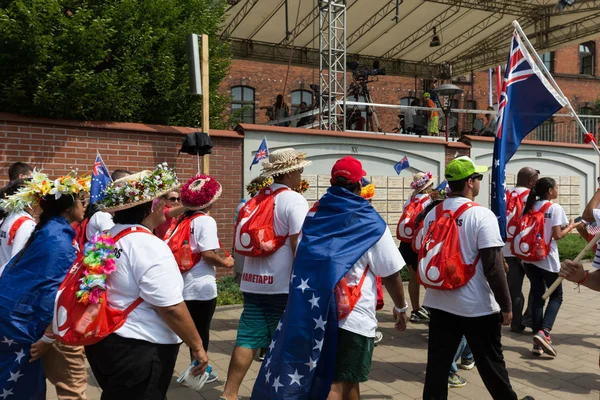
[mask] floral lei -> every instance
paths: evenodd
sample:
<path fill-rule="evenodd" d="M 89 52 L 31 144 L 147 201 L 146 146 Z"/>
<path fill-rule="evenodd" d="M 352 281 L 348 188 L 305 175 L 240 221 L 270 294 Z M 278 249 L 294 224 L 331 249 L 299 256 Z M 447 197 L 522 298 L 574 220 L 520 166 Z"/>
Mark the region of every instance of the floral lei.
<path fill-rule="evenodd" d="M 268 177 L 257 183 L 251 183 L 246 186 L 246 189 L 249 195 L 254 196 L 262 189 L 268 186 L 269 186 L 273 183 L 273 179 L 270 177 Z"/>
<path fill-rule="evenodd" d="M 416 181 L 411 182 L 411 187 L 415 190 L 417 190 L 421 188 L 426 184 L 433 178 L 433 176 L 431 172 L 426 172 L 423 177 Z"/>
<path fill-rule="evenodd" d="M 105 197 L 98 204 L 106 208 L 116 207 L 127 204 L 136 203 L 141 201 L 154 199 L 158 193 L 174 188 L 179 185 L 178 179 L 173 169 L 169 168 L 167 162 L 157 165 L 156 169 L 148 176 L 138 181 L 131 180 L 129 181 L 120 181 L 111 183 L 105 190 Z"/>
<path fill-rule="evenodd" d="M 374 198 L 375 192 L 375 186 L 371 183 L 369 183 L 369 184 L 363 187 L 360 194 L 362 198 L 369 200 L 370 199 Z"/>
<path fill-rule="evenodd" d="M 80 280 L 80 290 L 75 294 L 79 302 L 85 304 L 97 304 L 102 301 L 101 296 L 106 289 L 106 280 L 107 276 L 116 270 L 114 251 L 115 243 L 109 234 L 100 233 L 93 236 L 91 240 L 85 246 L 83 262 L 83 276 Z"/>
<path fill-rule="evenodd" d="M 91 176 L 77 177 L 77 171 L 72 171 L 67 175 L 59 177 L 54 180 L 50 179 L 47 174 L 41 172 L 34 169 L 31 179 L 25 181 L 24 186 L 19 189 L 16 193 L 4 199 L 0 200 L 0 208 L 9 211 L 20 211 L 30 206 L 38 204 L 41 199 L 48 195 L 54 195 L 55 199 L 59 199 L 62 195 L 77 195 L 81 192 L 89 192 Z"/>
<path fill-rule="evenodd" d="M 307 180 L 302 179 L 298 187 L 293 190 L 301 194 L 307 191 L 309 187 L 309 184 Z"/>
<path fill-rule="evenodd" d="M 181 194 L 182 202 L 189 206 L 194 207 L 203 206 L 212 201 L 215 196 L 221 190 L 221 185 L 213 178 L 207 175 L 200 174 L 188 180 L 188 182 L 181 188 Z M 200 179 L 204 180 L 202 187 L 198 190 L 195 191 L 190 189 L 191 184 L 199 180 Z"/>

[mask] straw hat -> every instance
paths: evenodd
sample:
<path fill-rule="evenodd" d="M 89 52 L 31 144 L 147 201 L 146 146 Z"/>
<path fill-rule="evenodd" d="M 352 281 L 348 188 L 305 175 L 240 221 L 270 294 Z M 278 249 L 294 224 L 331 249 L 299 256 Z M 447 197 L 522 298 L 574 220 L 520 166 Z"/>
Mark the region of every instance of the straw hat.
<path fill-rule="evenodd" d="M 116 212 L 135 207 L 153 200 L 179 188 L 180 184 L 174 171 L 168 167 L 167 163 L 157 165 L 154 171 L 145 170 L 135 174 L 129 175 L 110 183 L 104 191 L 105 197 L 97 203 L 100 210 L 107 212 Z"/>
<path fill-rule="evenodd" d="M 201 210 L 206 208 L 213 204 L 222 194 L 222 186 L 218 181 L 209 175 L 200 174 L 188 180 L 189 181 L 181 188 L 181 199 L 184 206 L 191 210 Z"/>
<path fill-rule="evenodd" d="M 313 163 L 310 161 L 306 160 L 306 153 L 298 152 L 292 148 L 283 148 L 270 153 L 269 157 L 269 161 L 262 164 L 262 171 L 261 176 L 266 177 L 273 177 L 279 175 L 281 175 L 301 169 Z"/>
<path fill-rule="evenodd" d="M 429 172 L 424 173 L 420 172 L 413 176 L 413 182 L 411 182 L 411 186 L 414 190 L 412 195 L 415 195 L 421 192 L 427 188 L 433 185 L 435 177 Z"/>

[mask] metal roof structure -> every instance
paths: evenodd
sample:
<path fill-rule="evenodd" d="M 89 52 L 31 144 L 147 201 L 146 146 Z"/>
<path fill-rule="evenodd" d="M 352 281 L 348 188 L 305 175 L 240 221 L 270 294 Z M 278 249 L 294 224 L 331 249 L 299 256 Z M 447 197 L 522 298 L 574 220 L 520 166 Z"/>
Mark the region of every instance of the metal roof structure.
<path fill-rule="evenodd" d="M 513 29 L 511 21 L 518 20 L 535 48 L 540 52 L 584 41 L 600 33 L 600 0 L 578 0 L 572 5 L 560 10 L 556 7 L 558 0 L 345 0 L 345 48 L 347 60 L 358 60 L 363 65 L 370 65 L 376 59 L 389 74 L 429 77 L 438 76 L 441 63 L 450 63 L 454 77 L 505 62 Z M 293 64 L 318 66 L 320 61 L 319 36 L 323 26 L 319 26 L 319 17 L 328 0 L 231 0 L 221 37 L 231 40 L 234 56 L 287 63 L 290 59 Z M 441 40 L 441 46 L 430 47 L 434 27 Z"/>

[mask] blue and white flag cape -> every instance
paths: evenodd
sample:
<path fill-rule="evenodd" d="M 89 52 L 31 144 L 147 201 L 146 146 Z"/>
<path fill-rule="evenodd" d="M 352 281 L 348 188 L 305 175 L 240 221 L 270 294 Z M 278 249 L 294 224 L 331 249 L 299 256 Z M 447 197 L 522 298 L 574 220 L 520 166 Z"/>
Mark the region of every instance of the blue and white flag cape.
<path fill-rule="evenodd" d="M 75 249 L 72 244 L 75 232 L 63 217 L 54 217 L 39 231 L 34 232 L 34 240 L 15 264 L 16 257 L 8 263 L 0 279 L 0 399 L 45 399 L 45 379 L 41 358 L 30 364 L 30 346 L 41 338 L 45 330 L 51 322 L 54 314 L 54 302 L 59 287 L 75 260 Z"/>
<path fill-rule="evenodd" d="M 366 251 L 379 241 L 387 228 L 386 224 L 368 201 L 342 188 L 330 187 L 326 193 L 309 213 L 302 228 L 302 238 L 299 244 L 294 262 L 287 306 L 259 372 L 252 394 L 251 400 L 277 399 L 296 400 L 325 400 L 329 393 L 333 378 L 336 357 L 338 329 L 337 306 L 333 290 L 337 284 Z"/>

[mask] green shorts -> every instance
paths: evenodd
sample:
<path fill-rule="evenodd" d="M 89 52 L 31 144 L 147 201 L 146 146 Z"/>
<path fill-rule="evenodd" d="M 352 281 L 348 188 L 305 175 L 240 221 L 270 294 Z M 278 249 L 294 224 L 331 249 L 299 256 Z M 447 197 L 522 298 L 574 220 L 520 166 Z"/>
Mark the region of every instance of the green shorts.
<path fill-rule="evenodd" d="M 244 301 L 244 308 L 241 316 L 239 322 L 236 343 L 237 346 L 251 349 L 267 348 L 270 344 L 273 336 L 287 304 L 288 294 L 267 295 L 263 294 L 243 293 Z"/>
<path fill-rule="evenodd" d="M 429 124 L 428 129 L 430 133 L 438 133 L 439 135 L 439 116 L 432 116 L 429 122 Z"/>
<path fill-rule="evenodd" d="M 368 381 L 368 375 L 370 371 L 374 347 L 374 338 L 367 337 L 342 329 L 338 329 L 338 340 L 335 371 L 333 381 L 338 382 L 359 383 Z"/>

